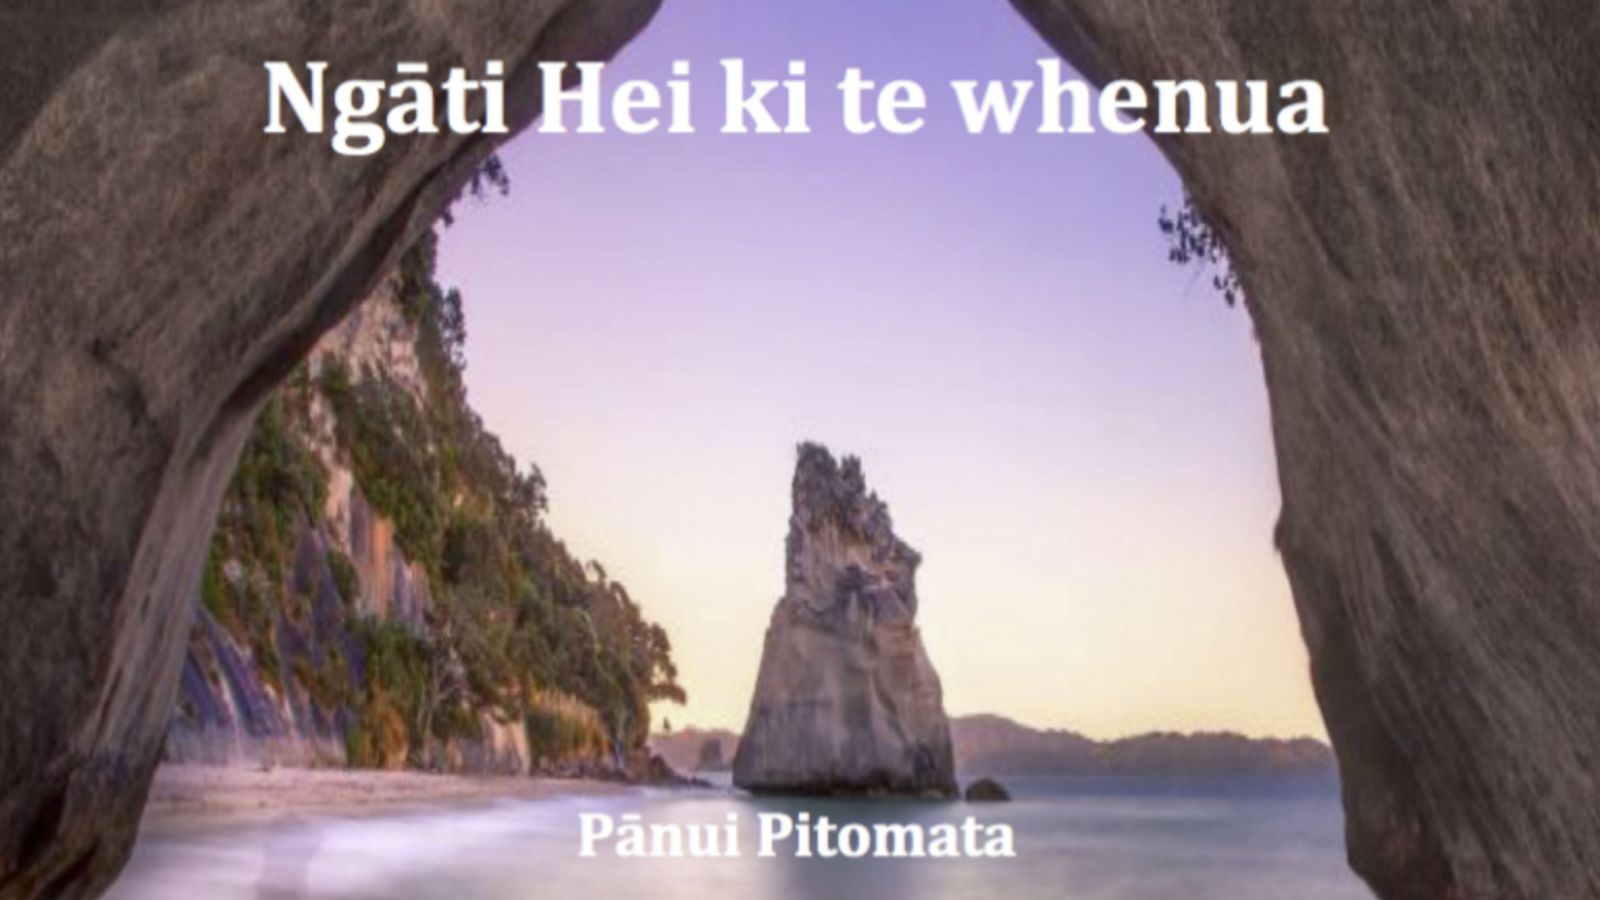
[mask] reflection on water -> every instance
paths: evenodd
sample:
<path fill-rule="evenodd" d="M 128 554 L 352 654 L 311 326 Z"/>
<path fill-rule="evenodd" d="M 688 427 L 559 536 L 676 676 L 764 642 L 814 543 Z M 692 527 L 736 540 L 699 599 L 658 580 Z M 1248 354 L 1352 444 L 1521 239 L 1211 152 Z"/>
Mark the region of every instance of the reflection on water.
<path fill-rule="evenodd" d="M 322 830 L 318 823 L 298 816 L 290 816 L 271 829 L 264 830 L 261 834 L 263 866 L 256 893 L 259 900 L 297 900 L 311 896 L 310 867 L 321 842 Z"/>
<path fill-rule="evenodd" d="M 1337 787 L 1329 782 L 1184 782 L 1141 779 L 1008 779 L 1017 801 L 994 805 L 754 799 L 727 792 L 640 791 L 608 796 L 578 796 L 366 817 L 298 816 L 268 824 L 143 836 L 123 877 L 109 895 L 114 900 L 157 898 L 406 898 L 452 900 L 537 897 L 626 898 L 949 898 L 1081 898 L 1085 900 L 1140 900 L 1179 897 L 1200 900 L 1353 900 L 1371 897 L 1344 866 Z M 1018 857 L 1011 859 L 928 859 L 906 860 L 755 858 L 758 811 L 804 811 L 852 822 L 958 822 L 969 814 L 1014 825 Z M 578 859 L 579 812 L 640 813 L 645 821 L 720 824 L 732 810 L 742 819 L 742 857 L 722 859 Z"/>

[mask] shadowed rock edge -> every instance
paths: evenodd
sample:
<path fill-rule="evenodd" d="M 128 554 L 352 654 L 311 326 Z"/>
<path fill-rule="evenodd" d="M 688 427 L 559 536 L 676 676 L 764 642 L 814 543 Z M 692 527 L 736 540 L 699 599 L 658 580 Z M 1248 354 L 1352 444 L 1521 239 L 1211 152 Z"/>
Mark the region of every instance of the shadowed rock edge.
<path fill-rule="evenodd" d="M 1313 680 L 1342 767 L 1351 862 L 1384 898 L 1600 897 L 1600 631 L 1594 599 L 1600 587 L 1600 277 L 1594 253 L 1600 220 L 1600 22 L 1590 4 L 1556 0 L 1536 6 L 1263 1 L 1013 0 L 1040 32 L 1089 77 L 1319 78 L 1328 90 L 1331 137 L 1185 136 L 1159 142 L 1231 249 L 1261 343 L 1284 506 L 1277 535 L 1310 654 Z M 448 137 L 398 143 L 371 161 L 338 161 L 315 139 L 292 151 L 255 134 L 254 68 L 265 55 L 320 55 L 382 70 L 404 44 L 438 66 L 493 55 L 515 60 L 513 119 L 526 124 L 536 109 L 528 78 L 533 59 L 606 56 L 650 17 L 654 2 L 475 3 L 479 23 L 422 21 L 402 2 L 352 2 L 307 21 L 268 4 L 147 2 L 131 15 L 60 0 L 0 12 L 0 37 L 16 54 L 0 90 L 0 576 L 0 679 L 9 691 L 0 722 L 0 897 L 81 896 L 104 886 L 125 859 L 168 709 L 201 556 L 220 493 L 256 404 L 425 223 L 487 145 Z"/>
<path fill-rule="evenodd" d="M 129 14 L 105 13 L 98 4 L 52 2 L 0 13 L 0 40 L 22 53 L 0 90 L 0 235 L 0 551 L 1 680 L 9 687 L 0 729 L 0 898 L 88 896 L 107 885 L 126 860 L 169 716 L 198 577 L 217 506 L 253 416 L 266 395 L 372 285 L 491 150 L 488 140 L 446 134 L 398 143 L 365 160 L 340 159 L 317 137 L 263 139 L 260 61 L 330 59 L 350 73 L 386 74 L 399 57 L 480 71 L 487 58 L 507 61 L 507 120 L 520 129 L 538 114 L 537 61 L 608 58 L 648 22 L 659 0 L 525 0 L 479 3 L 457 21 L 441 21 L 434 7 L 384 0 L 285 8 L 261 3 L 154 1 Z"/>
<path fill-rule="evenodd" d="M 1091 78 L 1316 79 L 1327 89 L 1330 137 L 1154 136 L 1208 218 L 1226 238 L 1262 350 L 1283 503 L 1276 538 L 1295 598 L 1319 703 L 1341 765 L 1349 860 L 1383 898 L 1600 897 L 1600 540 L 1600 196 L 1600 19 L 1589 4 L 1553 1 L 1532 9 L 1455 4 L 1282 3 L 1234 0 L 1195 4 L 1141 0 L 1012 0 L 1045 38 Z"/>

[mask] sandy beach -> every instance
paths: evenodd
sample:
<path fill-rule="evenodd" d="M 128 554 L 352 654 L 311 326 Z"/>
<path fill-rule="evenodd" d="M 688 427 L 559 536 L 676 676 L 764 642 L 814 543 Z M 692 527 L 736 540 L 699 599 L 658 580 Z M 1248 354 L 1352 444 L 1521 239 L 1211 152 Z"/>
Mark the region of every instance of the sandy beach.
<path fill-rule="evenodd" d="M 268 769 L 178 765 L 159 768 L 153 783 L 143 818 L 144 829 L 166 830 L 231 821 L 257 821 L 308 812 L 351 814 L 391 812 L 398 808 L 469 804 L 509 798 L 528 799 L 576 794 L 616 793 L 627 790 L 627 786 L 608 782 L 501 776 L 468 776 L 399 771 L 274 768 Z"/>

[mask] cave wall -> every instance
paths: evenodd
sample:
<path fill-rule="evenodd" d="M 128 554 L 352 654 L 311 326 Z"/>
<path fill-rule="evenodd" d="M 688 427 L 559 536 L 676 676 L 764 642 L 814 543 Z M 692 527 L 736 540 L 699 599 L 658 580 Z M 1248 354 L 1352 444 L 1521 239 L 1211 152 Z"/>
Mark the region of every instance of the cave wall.
<path fill-rule="evenodd" d="M 1278 535 L 1345 785 L 1350 855 L 1358 871 L 1388 899 L 1599 896 L 1600 631 L 1593 596 L 1600 583 L 1600 70 L 1600 17 L 1588 3 L 1291 3 L 1280 0 L 1013 0 L 1039 31 L 1090 77 L 1314 77 L 1328 87 L 1330 137 L 1170 137 L 1161 145 L 1230 243 L 1262 346 L 1284 504 Z M 91 0 L 19 0 L 0 16 L 0 333 L 0 728 L 0 898 L 87 895 L 105 885 L 126 857 L 173 697 L 201 559 L 219 496 L 258 400 L 373 283 L 488 147 L 448 135 L 393 142 L 376 158 L 339 159 L 320 140 L 262 140 L 260 61 L 327 57 L 380 76 L 400 53 L 441 65 L 513 60 L 513 121 L 535 115 L 534 61 L 606 57 L 648 21 L 657 0 L 352 0 L 335 6 L 282 0 L 140 0 L 112 13 Z"/>
<path fill-rule="evenodd" d="M 1318 78 L 1328 91 L 1329 137 L 1190 136 L 1159 140 L 1208 217 L 1226 233 L 1259 340 L 1269 392 L 1283 503 L 1277 535 L 1311 658 L 1313 684 L 1342 768 L 1350 862 L 1383 898 L 1571 898 L 1600 896 L 1600 369 L 1600 11 L 1591 3 L 1295 3 L 1278 0 L 1013 0 L 1050 43 L 1093 78 Z"/>
<path fill-rule="evenodd" d="M 0 898 L 90 896 L 105 886 L 126 859 L 169 717 L 213 516 L 254 412 L 266 393 L 369 290 L 491 146 L 448 134 L 394 142 L 372 158 L 341 158 L 318 138 L 264 138 L 264 60 L 335 60 L 340 76 L 389 77 L 397 57 L 480 71 L 489 57 L 507 61 L 508 119 L 523 126 L 537 114 L 537 61 L 608 58 L 652 17 L 659 0 L 342 0 L 337 5 L 289 0 L 151 0 L 113 5 L 85 0 L 20 0 L 0 13 L 0 213 L 0 582 Z"/>

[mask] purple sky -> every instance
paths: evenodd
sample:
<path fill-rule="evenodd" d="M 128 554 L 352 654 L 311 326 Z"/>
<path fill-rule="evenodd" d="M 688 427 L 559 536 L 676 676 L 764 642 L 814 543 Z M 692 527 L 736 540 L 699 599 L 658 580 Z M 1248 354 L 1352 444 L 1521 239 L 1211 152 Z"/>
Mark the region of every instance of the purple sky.
<path fill-rule="evenodd" d="M 1153 728 L 1230 728 L 1252 733 L 1321 733 L 1288 590 L 1269 539 L 1278 501 L 1258 353 L 1244 312 L 1228 309 L 1202 276 L 1169 265 L 1155 217 L 1182 196 L 1176 177 L 1145 137 L 1038 135 L 1036 106 L 1015 135 L 966 135 L 947 83 L 952 79 L 1033 78 L 1048 50 L 1002 0 L 771 1 L 677 0 L 607 70 L 607 80 L 666 78 L 674 58 L 693 63 L 696 135 L 524 135 L 502 153 L 513 180 L 511 197 L 462 206 L 444 237 L 442 277 L 467 297 L 470 398 L 518 458 L 537 460 L 551 483 L 553 526 L 581 556 L 598 558 L 672 634 L 691 705 L 661 710 L 677 724 L 742 726 L 770 608 L 780 593 L 793 444 L 808 437 L 862 456 L 869 482 L 889 503 L 900 533 L 923 553 L 921 627 L 953 713 L 988 711 L 1104 737 Z M 753 77 L 780 77 L 789 58 L 809 63 L 812 135 L 720 135 L 721 57 L 744 57 Z M 929 91 L 928 126 L 921 134 L 851 136 L 840 126 L 834 85 L 852 64 L 876 81 L 913 77 Z"/>

